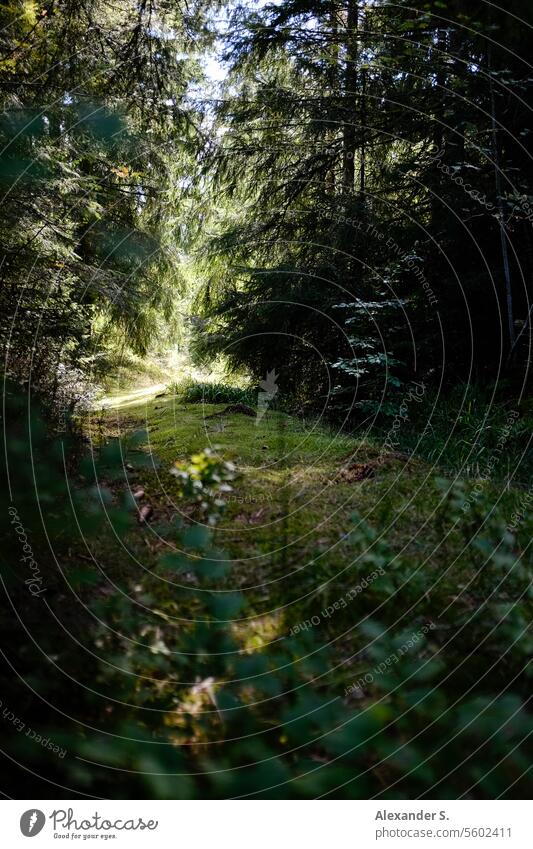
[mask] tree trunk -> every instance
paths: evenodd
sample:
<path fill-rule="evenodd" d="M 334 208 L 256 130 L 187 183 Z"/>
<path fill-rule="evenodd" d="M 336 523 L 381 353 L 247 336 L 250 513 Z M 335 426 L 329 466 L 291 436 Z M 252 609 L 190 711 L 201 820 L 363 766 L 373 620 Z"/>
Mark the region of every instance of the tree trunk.
<path fill-rule="evenodd" d="M 358 56 L 357 37 L 359 10 L 357 0 L 348 0 L 346 16 L 345 62 L 343 118 L 343 187 L 346 194 L 353 192 L 355 175 L 356 117 L 357 60 Z"/>
<path fill-rule="evenodd" d="M 362 203 L 365 204 L 366 178 L 366 72 L 364 67 L 361 72 L 361 139 L 360 162 L 360 191 Z"/>
<path fill-rule="evenodd" d="M 499 147 L 496 114 L 496 105 L 492 73 L 491 52 L 489 47 L 488 57 L 490 85 L 492 135 L 493 145 L 493 158 L 495 174 L 496 201 L 498 209 L 498 215 L 504 279 L 509 341 L 511 350 L 515 343 L 515 334 L 512 289 L 509 256 L 504 215 L 504 208 L 502 196 L 502 186 Z"/>

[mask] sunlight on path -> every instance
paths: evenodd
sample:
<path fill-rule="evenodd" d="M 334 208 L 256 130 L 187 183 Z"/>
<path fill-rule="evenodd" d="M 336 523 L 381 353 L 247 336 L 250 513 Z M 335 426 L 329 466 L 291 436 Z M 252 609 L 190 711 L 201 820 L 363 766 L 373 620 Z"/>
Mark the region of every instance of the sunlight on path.
<path fill-rule="evenodd" d="M 95 407 L 98 409 L 121 408 L 135 405 L 167 389 L 167 383 L 159 383 L 123 394 L 110 394 L 99 400 Z"/>

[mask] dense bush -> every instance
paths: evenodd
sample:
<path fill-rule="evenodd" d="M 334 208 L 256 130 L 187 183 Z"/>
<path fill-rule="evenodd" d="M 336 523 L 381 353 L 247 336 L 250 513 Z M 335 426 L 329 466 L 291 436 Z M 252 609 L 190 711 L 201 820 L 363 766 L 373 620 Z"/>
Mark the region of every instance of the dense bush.
<path fill-rule="evenodd" d="M 169 391 L 185 402 L 190 403 L 223 404 L 243 403 L 254 407 L 257 402 L 257 391 L 252 387 L 241 387 L 218 382 L 203 382 L 191 379 L 171 385 Z"/>

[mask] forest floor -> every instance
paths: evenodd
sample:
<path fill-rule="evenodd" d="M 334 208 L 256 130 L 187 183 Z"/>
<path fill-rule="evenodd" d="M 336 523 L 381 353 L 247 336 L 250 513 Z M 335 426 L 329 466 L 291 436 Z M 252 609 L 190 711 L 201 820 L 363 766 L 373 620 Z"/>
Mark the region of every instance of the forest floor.
<path fill-rule="evenodd" d="M 9 643 L 21 648 L 17 663 L 41 697 L 27 707 L 23 721 L 63 747 L 69 756 L 52 762 L 23 735 L 10 736 L 13 756 L 23 761 L 28 754 L 35 771 L 49 776 L 34 787 L 36 799 L 67 785 L 81 796 L 161 798 L 399 798 L 519 795 L 526 793 L 530 761 L 524 748 L 533 724 L 525 706 L 531 691 L 528 668 L 533 647 L 527 630 L 533 612 L 530 572 L 531 518 L 526 518 L 531 491 L 500 476 L 486 451 L 486 473 L 462 479 L 405 451 L 390 451 L 384 438 L 340 433 L 325 423 L 269 410 L 260 418 L 253 410 L 226 411 L 226 404 L 183 403 L 184 398 L 156 385 L 116 390 L 82 421 L 90 443 L 72 480 L 79 486 L 75 527 L 67 517 L 56 521 L 55 548 L 60 568 L 48 570 L 45 604 L 24 605 L 26 587 L 13 583 L 26 620 L 16 633 L 9 623 Z M 185 494 L 174 464 L 205 457 L 206 448 L 232 466 L 234 476 L 216 515 Z M 55 712 L 72 680 L 85 688 L 66 714 Z M 39 638 L 29 649 L 26 630 Z M 48 662 L 65 675 L 50 675 Z"/>
<path fill-rule="evenodd" d="M 524 490 L 496 480 L 452 481 L 437 467 L 409 455 L 386 450 L 380 442 L 339 433 L 327 425 L 270 411 L 259 421 L 241 413 L 224 413 L 225 404 L 184 404 L 180 398 L 160 393 L 158 386 L 107 400 L 99 422 L 102 437 L 127 437 L 142 428 L 147 436 L 135 450 L 148 455 L 142 468 L 128 473 L 128 486 L 145 491 L 138 508 L 148 507 L 152 514 L 140 526 L 148 566 L 169 549 L 169 542 L 159 534 L 159 528 L 180 519 L 189 524 L 203 523 L 195 508 L 180 497 L 178 483 L 169 471 L 176 461 L 183 461 L 207 447 L 235 465 L 237 476 L 213 535 L 214 544 L 233 565 L 228 587 L 243 593 L 245 607 L 241 615 L 243 645 L 258 647 L 279 640 L 305 623 L 311 623 L 320 641 L 331 641 L 337 654 L 345 660 L 339 671 L 339 687 L 366 667 L 357 656 L 356 629 L 369 617 L 388 623 L 386 627 L 415 630 L 418 621 L 440 622 L 444 631 L 467 618 L 490 595 L 491 579 L 481 548 L 494 542 L 524 501 Z M 519 527 L 510 545 L 518 559 L 528 549 L 527 529 Z M 374 591 L 361 592 L 360 583 L 372 575 L 377 563 L 386 567 Z M 354 586 L 356 603 L 341 601 Z M 494 602 L 508 601 L 508 592 L 492 596 Z"/>

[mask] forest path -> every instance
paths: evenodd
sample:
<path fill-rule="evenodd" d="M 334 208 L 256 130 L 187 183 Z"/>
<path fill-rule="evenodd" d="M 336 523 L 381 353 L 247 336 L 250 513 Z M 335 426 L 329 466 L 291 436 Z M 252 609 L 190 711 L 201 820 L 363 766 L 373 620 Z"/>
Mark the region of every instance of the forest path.
<path fill-rule="evenodd" d="M 207 448 L 236 466 L 237 475 L 232 492 L 225 495 L 226 507 L 213 533 L 214 543 L 232 561 L 231 586 L 245 593 L 247 616 L 256 617 L 257 632 L 246 639 L 261 639 L 257 634 L 274 629 L 271 610 L 285 611 L 275 618 L 277 629 L 290 609 L 290 620 L 299 621 L 316 615 L 318 610 L 342 597 L 358 578 L 365 580 L 382 558 L 408 554 L 424 581 L 448 565 L 448 552 L 438 545 L 441 532 L 438 515 L 442 494 L 427 463 L 384 452 L 379 443 L 338 433 L 316 421 L 305 421 L 269 410 L 260 421 L 238 413 L 223 414 L 226 404 L 185 404 L 176 396 L 157 397 L 159 386 L 152 387 L 115 397 L 104 412 L 107 425 L 114 435 L 127 438 L 138 429 L 146 430 L 145 442 L 135 450 L 150 454 L 142 468 L 128 473 L 132 492 L 143 490 L 138 509 L 149 508 L 149 518 L 140 526 L 149 558 L 163 554 L 167 544 L 159 538 L 158 526 L 174 522 L 203 523 L 194 506 L 180 496 L 178 482 L 169 472 L 176 461 L 184 461 Z M 354 609 L 338 612 L 335 627 L 352 628 Z M 354 537 L 363 548 L 363 556 L 354 556 Z M 394 583 L 388 578 L 388 592 L 394 591 Z M 391 555 L 375 554 L 386 549 Z"/>
<path fill-rule="evenodd" d="M 354 515 L 393 551 L 410 552 L 416 561 L 430 560 L 432 569 L 447 566 L 449 552 L 439 545 L 442 530 L 439 512 L 443 504 L 442 487 L 443 472 L 421 460 L 386 450 L 380 441 L 340 433 L 317 420 L 304 420 L 270 410 L 260 419 L 233 412 L 225 413 L 226 404 L 184 403 L 181 397 L 164 393 L 164 384 L 155 384 L 128 392 L 110 395 L 101 406 L 105 427 L 116 436 L 127 438 L 136 430 L 146 430 L 145 442 L 136 449 L 150 455 L 142 470 L 135 473 L 136 484 L 145 491 L 145 503 L 152 505 L 155 516 L 184 516 L 187 521 L 196 521 L 193 506 L 180 498 L 176 478 L 169 472 L 176 461 L 182 462 L 205 449 L 234 464 L 238 473 L 231 492 L 225 496 L 226 506 L 215 531 L 216 542 L 237 561 L 262 574 L 271 567 L 290 571 L 312 561 L 316 575 L 343 574 L 344 567 L 351 562 L 351 550 L 344 537 L 353 524 Z M 485 483 L 486 498 L 495 498 L 509 517 L 522 496 L 521 490 L 500 487 L 497 481 Z M 473 480 L 458 483 L 467 489 L 475 484 Z"/>
<path fill-rule="evenodd" d="M 97 404 L 95 404 L 95 408 L 106 409 L 122 409 L 129 406 L 135 406 L 156 396 L 156 395 L 165 391 L 167 387 L 166 383 L 159 382 L 151 385 L 126 392 L 122 390 L 107 394 L 98 400 Z"/>
<path fill-rule="evenodd" d="M 372 719 L 371 735 L 381 729 L 384 754 L 395 739 L 388 724 L 392 709 L 403 716 L 406 704 L 417 703 L 429 680 L 444 669 L 445 688 L 435 688 L 435 698 L 449 700 L 450 712 L 443 710 L 452 740 L 463 719 L 454 713 L 456 683 L 464 675 L 468 688 L 479 674 L 478 648 L 508 609 L 512 628 L 521 629 L 524 610 L 509 604 L 509 598 L 522 595 L 524 576 L 513 571 L 530 544 L 527 526 L 519 527 L 516 540 L 501 533 L 509 516 L 519 509 L 523 493 L 488 481 L 466 512 L 461 507 L 473 490 L 473 482 L 461 482 L 448 493 L 452 482 L 435 476 L 437 470 L 421 461 L 385 453 L 373 440 L 340 434 L 323 425 L 270 411 L 259 421 L 238 413 L 223 413 L 226 405 L 194 404 L 153 392 L 124 397 L 103 415 L 108 433 L 128 441 L 136 432 L 131 463 L 125 462 L 126 484 L 138 495 L 139 518 L 122 559 L 114 558 L 111 567 L 132 590 L 143 643 L 152 639 L 148 663 L 145 654 L 131 655 L 144 676 L 153 665 L 158 688 L 160 675 L 192 683 L 184 698 L 194 714 L 200 704 L 214 715 L 213 737 L 219 735 L 218 702 L 228 690 L 221 682 L 243 677 L 241 699 L 249 702 L 248 674 L 255 668 L 265 701 L 260 703 L 261 727 L 275 728 L 281 716 L 290 716 L 292 695 L 301 690 L 308 700 L 299 712 L 306 717 L 316 710 L 317 698 L 338 706 L 344 723 L 348 712 L 360 710 L 363 724 Z M 237 476 L 218 525 L 206 529 L 196 506 L 182 496 L 171 466 L 207 448 L 235 464 Z M 373 673 L 408 640 L 413 645 L 409 657 L 402 657 L 387 672 Z M 201 628 L 207 608 L 228 629 L 225 637 Z M 501 643 L 489 642 L 482 668 L 491 672 L 501 655 Z M 175 684 L 163 698 L 167 723 L 174 724 Z M 416 713 L 412 733 L 424 730 L 434 714 L 423 709 Z M 300 744 L 291 723 L 274 745 Z M 132 613 L 129 606 L 115 612 L 120 630 Z M 222 657 L 228 632 L 235 647 L 228 658 Z M 519 646 L 512 662 L 518 671 L 524 660 Z M 323 749 L 312 747 L 312 758 L 323 763 Z M 359 742 L 350 738 L 341 742 L 350 752 Z M 371 686 L 355 687 L 370 672 Z M 198 544 L 208 530 L 208 550 Z M 465 657 L 477 659 L 463 672 Z M 517 583 L 506 584 L 509 569 Z M 390 688 L 386 705 L 379 695 Z M 108 595 L 101 599 L 108 614 Z M 277 671 L 263 679 L 266 668 Z M 426 663 L 437 652 L 436 664 Z"/>

